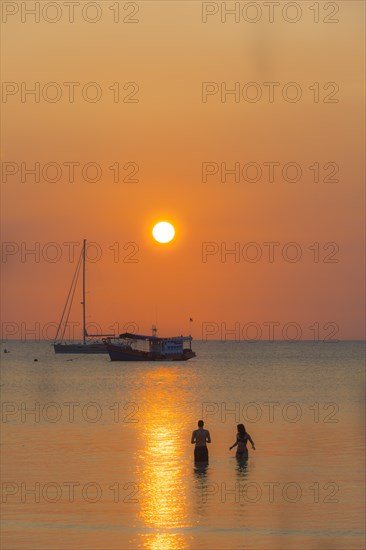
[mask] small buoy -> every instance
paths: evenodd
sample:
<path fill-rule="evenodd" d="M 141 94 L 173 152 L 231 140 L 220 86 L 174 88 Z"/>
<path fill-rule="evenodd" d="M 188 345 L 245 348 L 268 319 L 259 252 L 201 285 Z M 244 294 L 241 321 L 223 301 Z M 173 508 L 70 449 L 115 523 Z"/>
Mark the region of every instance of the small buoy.
<path fill-rule="evenodd" d="M 34 362 L 38 362 L 38 359 L 36 358 L 35 357 Z"/>

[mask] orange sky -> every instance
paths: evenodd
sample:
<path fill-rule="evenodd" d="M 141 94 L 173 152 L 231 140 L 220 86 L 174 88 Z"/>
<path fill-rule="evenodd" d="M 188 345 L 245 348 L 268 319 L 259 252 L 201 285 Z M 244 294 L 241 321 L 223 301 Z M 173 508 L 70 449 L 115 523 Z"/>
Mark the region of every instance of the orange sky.
<path fill-rule="evenodd" d="M 32 256 L 3 256 L 3 322 L 30 327 L 58 321 L 75 266 L 68 261 L 66 242 L 96 241 L 103 251 L 100 261 L 88 265 L 88 321 L 95 321 L 105 330 L 114 323 L 135 322 L 144 333 L 156 322 L 162 335 L 188 331 L 188 317 L 194 317 L 193 336 L 201 339 L 205 322 L 229 327 L 255 322 L 299 323 L 304 338 L 311 339 L 310 324 L 338 323 L 340 339 L 362 338 L 364 333 L 363 262 L 364 193 L 363 58 L 364 5 L 359 1 L 339 2 L 338 24 L 313 23 L 309 3 L 302 2 L 302 19 L 292 25 L 278 16 L 271 24 L 265 18 L 257 23 L 220 21 L 220 13 L 201 23 L 201 2 L 139 2 L 138 24 L 113 23 L 109 0 L 100 3 L 103 18 L 93 25 L 76 16 L 71 24 L 65 15 L 54 25 L 42 20 L 37 25 L 29 16 L 23 24 L 20 13 L 10 16 L 3 26 L 2 80 L 20 86 L 58 82 L 63 94 L 60 102 L 35 101 L 29 95 L 23 103 L 19 92 L 2 100 L 2 162 L 17 163 L 20 172 L 2 179 L 2 239 L 16 250 L 39 243 L 41 251 L 54 241 L 62 251 L 62 257 L 55 264 L 40 257 L 38 264 Z M 84 182 L 80 167 L 75 168 L 75 182 L 69 183 L 65 166 L 58 182 L 34 181 L 30 175 L 22 183 L 20 165 L 23 161 L 29 168 L 36 163 L 97 163 L 103 171 L 99 182 Z M 273 104 L 265 97 L 255 104 L 229 96 L 222 103 L 219 93 L 202 102 L 202 82 L 226 83 L 228 88 L 256 81 L 266 93 L 264 82 L 279 82 Z M 201 181 L 203 162 L 234 164 L 258 163 L 263 169 L 262 181 L 220 181 L 220 174 Z M 206 242 L 218 242 L 218 248 L 239 246 L 241 253 L 247 242 L 260 244 L 263 256 L 256 264 L 230 256 L 222 263 L 219 252 L 202 262 L 202 246 Z M 304 174 L 298 183 L 285 182 L 278 171 L 275 182 L 269 183 L 264 163 L 299 163 Z M 176 241 L 164 247 L 153 242 L 151 234 L 152 225 L 163 218 L 176 225 Z M 135 82 L 139 84 L 138 103 L 114 103 L 110 87 L 117 81 L 123 90 L 124 83 Z M 114 182 L 110 166 L 118 162 L 122 168 L 128 161 L 139 165 L 138 183 Z M 309 166 L 317 162 L 322 166 L 331 161 L 339 166 L 338 182 L 315 182 Z M 304 96 L 295 104 L 284 101 L 280 92 L 287 82 L 299 83 Z M 86 102 L 79 92 L 87 82 L 97 82 L 103 94 L 99 103 Z M 301 246 L 302 258 L 297 264 L 285 261 L 281 254 L 282 246 L 294 241 Z M 326 82 L 338 83 L 337 103 L 323 103 Z M 132 241 L 138 246 L 137 263 L 125 263 L 123 246 Z M 322 261 L 333 249 L 322 250 L 326 243 L 338 244 L 335 264 Z M 79 82 L 73 103 L 69 102 L 64 82 Z M 274 263 L 269 262 L 265 242 L 279 242 Z M 315 103 L 309 85 L 320 82 L 321 101 Z M 314 251 L 308 249 L 316 242 L 320 245 L 320 262 L 314 262 Z M 120 243 L 120 261 L 114 263 L 115 243 Z M 321 18 L 325 18 L 325 2 L 321 2 Z M 76 309 L 73 320 L 80 320 Z"/>

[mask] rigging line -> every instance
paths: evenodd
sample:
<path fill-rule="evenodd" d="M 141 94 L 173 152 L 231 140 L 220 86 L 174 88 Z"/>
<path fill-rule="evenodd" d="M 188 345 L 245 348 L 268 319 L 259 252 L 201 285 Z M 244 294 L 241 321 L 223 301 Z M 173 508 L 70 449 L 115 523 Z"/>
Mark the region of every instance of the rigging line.
<path fill-rule="evenodd" d="M 81 257 L 79 257 L 78 263 L 76 268 L 74 274 L 69 291 L 60 323 L 60 329 L 64 324 L 61 336 L 61 341 L 63 341 L 66 329 L 67 322 L 71 307 L 73 298 L 73 296 L 79 275 L 80 269 L 80 263 Z M 64 321 L 66 317 L 66 322 Z"/>
<path fill-rule="evenodd" d="M 75 293 L 77 287 L 77 283 L 80 271 L 81 264 L 81 260 L 78 264 L 77 269 L 77 276 L 76 276 L 72 294 L 69 303 L 68 311 L 67 312 L 63 330 L 62 335 L 62 341 L 64 341 L 64 337 L 66 330 L 71 309 Z"/>
<path fill-rule="evenodd" d="M 57 330 L 55 338 L 55 341 L 57 341 L 58 335 L 60 331 L 64 318 L 71 292 L 75 281 L 75 277 L 77 277 L 80 268 L 81 254 L 80 255 L 78 261 L 78 263 L 74 273 L 70 288 L 67 297 L 63 311 L 61 317 Z"/>

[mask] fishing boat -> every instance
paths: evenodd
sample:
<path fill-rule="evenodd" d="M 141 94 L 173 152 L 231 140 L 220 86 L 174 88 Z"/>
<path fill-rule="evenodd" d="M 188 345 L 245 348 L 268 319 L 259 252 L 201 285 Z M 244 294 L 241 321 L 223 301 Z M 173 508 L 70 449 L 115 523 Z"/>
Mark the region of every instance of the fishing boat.
<path fill-rule="evenodd" d="M 191 345 L 193 338 L 190 336 L 180 336 L 164 338 L 157 336 L 155 327 L 153 327 L 153 332 L 152 336 L 128 333 L 120 334 L 118 338 L 108 338 L 104 339 L 105 347 L 109 354 L 111 361 L 186 361 L 196 356 L 196 353 L 192 350 Z M 189 347 L 184 347 L 185 342 L 189 342 Z"/>
<path fill-rule="evenodd" d="M 82 249 L 73 277 L 61 318 L 53 345 L 55 353 L 72 354 L 106 354 L 107 352 L 103 339 L 105 337 L 112 337 L 112 334 L 88 334 L 86 327 L 86 240 L 84 240 Z M 70 313 L 73 301 L 81 271 L 82 271 L 82 332 L 83 338 L 82 342 L 74 342 L 66 341 L 65 337 Z"/>

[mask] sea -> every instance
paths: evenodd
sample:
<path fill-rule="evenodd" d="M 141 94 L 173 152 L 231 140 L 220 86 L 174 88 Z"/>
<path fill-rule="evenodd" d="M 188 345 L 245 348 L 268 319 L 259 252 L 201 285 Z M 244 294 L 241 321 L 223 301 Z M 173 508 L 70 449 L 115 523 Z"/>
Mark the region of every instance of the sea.
<path fill-rule="evenodd" d="M 1 549 L 6 550 L 111 550 L 138 549 L 159 550 L 198 549 L 217 550 L 255 549 L 266 550 L 344 550 L 365 549 L 365 343 L 360 341 L 334 342 L 241 342 L 193 341 L 197 357 L 187 362 L 110 362 L 108 355 L 55 355 L 50 342 L 7 342 L 1 345 L 1 466 L 2 512 Z M 211 435 L 208 465 L 194 465 L 191 435 L 201 418 Z M 243 423 L 255 444 L 247 461 L 240 461 L 229 447 L 236 441 L 237 424 Z"/>

